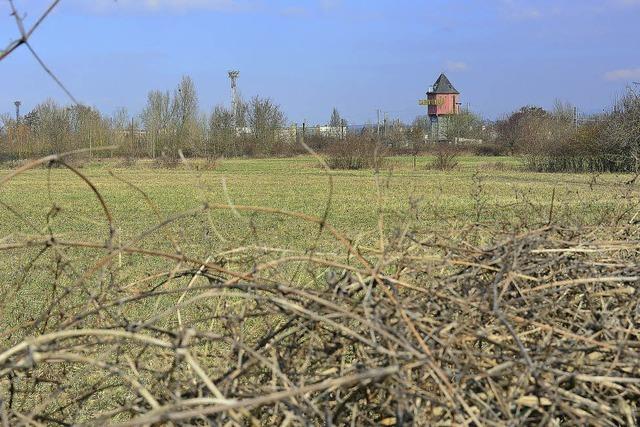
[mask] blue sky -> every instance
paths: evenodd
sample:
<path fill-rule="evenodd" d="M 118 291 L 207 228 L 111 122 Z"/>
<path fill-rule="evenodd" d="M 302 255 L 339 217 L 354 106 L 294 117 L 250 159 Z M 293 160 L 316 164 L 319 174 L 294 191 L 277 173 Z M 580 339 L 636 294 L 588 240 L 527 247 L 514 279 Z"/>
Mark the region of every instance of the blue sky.
<path fill-rule="evenodd" d="M 406 121 L 424 112 L 416 103 L 441 72 L 445 71 L 462 95 L 462 102 L 487 118 L 496 118 L 527 104 L 551 107 L 555 99 L 571 101 L 583 112 L 597 112 L 610 105 L 632 81 L 640 81 L 640 0 L 213 0 L 62 0 L 61 5 L 31 40 L 34 48 L 80 101 L 110 114 L 120 106 L 136 114 L 143 108 L 149 89 L 173 89 L 185 73 L 192 77 L 198 89 L 201 109 L 208 112 L 217 104 L 229 104 L 230 95 L 226 71 L 240 69 L 239 86 L 245 99 L 255 95 L 270 97 L 280 104 L 291 122 L 326 123 L 334 106 L 352 123 L 374 122 L 378 108 Z M 69 102 L 63 93 L 23 48 L 0 63 L 0 112 L 12 112 L 14 99 L 22 100 L 24 112 L 46 98 Z M 0 42 L 7 44 L 16 32 L 6 0 L 0 0 Z M 45 0 L 15 0 L 17 6 L 31 23 L 46 4 Z"/>

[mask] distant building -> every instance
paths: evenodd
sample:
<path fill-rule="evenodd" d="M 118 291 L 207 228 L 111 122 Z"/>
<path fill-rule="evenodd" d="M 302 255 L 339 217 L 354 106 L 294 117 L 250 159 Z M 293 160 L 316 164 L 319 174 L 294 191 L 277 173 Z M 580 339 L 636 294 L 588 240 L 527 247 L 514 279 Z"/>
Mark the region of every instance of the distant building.
<path fill-rule="evenodd" d="M 309 135 L 316 135 L 324 137 L 340 138 L 344 137 L 344 136 L 347 131 L 347 126 L 327 126 L 319 125 L 317 126 L 312 126 L 306 127 L 305 132 Z"/>
<path fill-rule="evenodd" d="M 433 85 L 428 91 L 426 100 L 421 101 L 421 105 L 426 105 L 428 109 L 428 114 L 431 128 L 430 137 L 435 140 L 441 140 L 446 139 L 447 124 L 452 116 L 459 114 L 460 110 L 460 104 L 459 100 L 460 94 L 454 87 L 445 74 L 441 74 Z"/>

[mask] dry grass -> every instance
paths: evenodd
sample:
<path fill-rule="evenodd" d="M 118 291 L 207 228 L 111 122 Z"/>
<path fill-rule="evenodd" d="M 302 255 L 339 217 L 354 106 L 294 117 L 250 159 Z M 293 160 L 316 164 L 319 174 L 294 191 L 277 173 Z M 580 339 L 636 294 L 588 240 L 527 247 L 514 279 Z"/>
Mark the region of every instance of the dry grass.
<path fill-rule="evenodd" d="M 378 239 L 359 243 L 329 224 L 326 217 L 275 208 L 224 203 L 203 203 L 187 212 L 165 216 L 135 183 L 127 183 L 155 213 L 148 228 L 125 240 L 118 233 L 111 206 L 88 178 L 57 155 L 16 169 L 0 180 L 0 187 L 30 169 L 43 164 L 66 167 L 85 183 L 97 202 L 93 226 L 103 231 L 99 239 L 77 239 L 34 226 L 30 235 L 7 236 L 0 244 L 4 259 L 28 260 L 26 267 L 3 286 L 0 305 L 5 326 L 0 334 L 0 421 L 5 424 L 230 425 L 362 425 L 445 424 L 634 425 L 638 417 L 637 401 L 640 397 L 638 258 L 640 243 L 633 210 L 621 221 L 580 229 L 550 224 L 546 226 L 504 230 L 478 222 L 448 233 L 407 223 L 391 235 L 384 232 L 384 217 L 380 214 Z M 251 244 L 197 256 L 173 225 L 190 216 L 208 217 L 220 209 L 237 215 L 254 213 L 284 218 L 291 227 L 307 223 L 315 230 L 304 251 Z M 320 252 L 317 245 L 322 237 L 334 240 L 334 251 Z M 165 247 L 145 244 L 152 235 L 165 241 Z M 491 243 L 477 247 L 479 232 Z M 131 266 L 145 265 L 144 272 Z M 50 216 L 56 216 L 53 200 Z"/>

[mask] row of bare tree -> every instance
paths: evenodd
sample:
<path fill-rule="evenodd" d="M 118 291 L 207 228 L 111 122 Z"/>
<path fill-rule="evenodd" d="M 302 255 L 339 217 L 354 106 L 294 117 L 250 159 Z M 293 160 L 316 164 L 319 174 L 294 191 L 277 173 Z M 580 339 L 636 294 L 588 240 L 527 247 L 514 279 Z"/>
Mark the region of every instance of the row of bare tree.
<path fill-rule="evenodd" d="M 20 119 L 7 114 L 0 116 L 0 156 L 5 159 L 24 159 L 54 153 L 88 148 L 92 156 L 106 156 L 145 157 L 175 159 L 180 151 L 195 156 L 209 157 L 213 156 L 268 155 L 280 154 L 291 142 L 284 131 L 287 119 L 278 105 L 269 99 L 256 96 L 247 102 L 241 102 L 235 112 L 223 106 L 216 106 L 210 114 L 201 113 L 196 89 L 191 77 L 185 76 L 173 92 L 155 90 L 148 93 L 146 105 L 140 115 L 130 115 L 125 108 L 118 109 L 112 116 L 104 115 L 95 108 L 81 105 L 62 106 L 51 100 L 44 101 Z"/>
<path fill-rule="evenodd" d="M 103 115 L 95 108 L 79 105 L 61 106 L 50 100 L 40 104 L 19 120 L 8 115 L 0 116 L 0 159 L 22 159 L 80 149 L 88 149 L 91 156 L 117 156 L 133 158 L 160 158 L 175 162 L 180 151 L 189 156 L 214 158 L 222 156 L 287 156 L 302 152 L 301 144 L 295 144 L 301 138 L 316 151 L 331 151 L 336 139 L 355 141 L 353 129 L 346 131 L 347 123 L 335 108 L 328 123 L 329 130 L 340 129 L 339 133 L 320 134 L 288 127 L 285 116 L 278 105 L 269 99 L 254 97 L 248 102 L 238 101 L 235 111 L 220 105 L 209 114 L 202 114 L 194 82 L 186 75 L 173 91 L 152 91 L 148 93 L 146 106 L 140 114 L 132 116 L 124 109 L 120 109 L 110 116 Z M 566 103 L 558 102 L 550 112 L 539 107 L 527 106 L 496 122 L 488 122 L 467 109 L 448 119 L 445 134 L 448 141 L 471 141 L 472 150 L 480 154 L 522 155 L 529 169 L 543 171 L 638 171 L 640 167 L 640 97 L 630 89 L 610 112 L 588 117 L 577 117 L 574 108 Z M 414 154 L 429 148 L 431 130 L 428 118 L 420 116 L 409 126 L 397 120 L 384 123 L 383 127 L 374 125 L 358 127 L 357 136 L 385 149 Z M 348 147 L 341 147 L 339 152 L 348 151 Z"/>

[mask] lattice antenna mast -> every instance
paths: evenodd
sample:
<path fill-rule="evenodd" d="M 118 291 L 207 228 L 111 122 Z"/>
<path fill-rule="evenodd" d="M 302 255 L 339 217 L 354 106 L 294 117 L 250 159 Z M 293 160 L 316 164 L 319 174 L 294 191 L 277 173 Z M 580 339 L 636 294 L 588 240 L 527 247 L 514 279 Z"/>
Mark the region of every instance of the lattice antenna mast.
<path fill-rule="evenodd" d="M 233 70 L 228 72 L 229 77 L 231 85 L 231 90 L 232 102 L 231 104 L 233 120 L 235 126 L 238 126 L 238 119 L 237 115 L 239 107 L 239 102 L 240 102 L 238 93 L 237 88 L 237 80 L 239 76 L 239 71 Z"/>
<path fill-rule="evenodd" d="M 14 104 L 16 108 L 16 123 L 18 124 L 20 121 L 20 110 L 21 102 L 19 101 L 15 101 Z"/>

